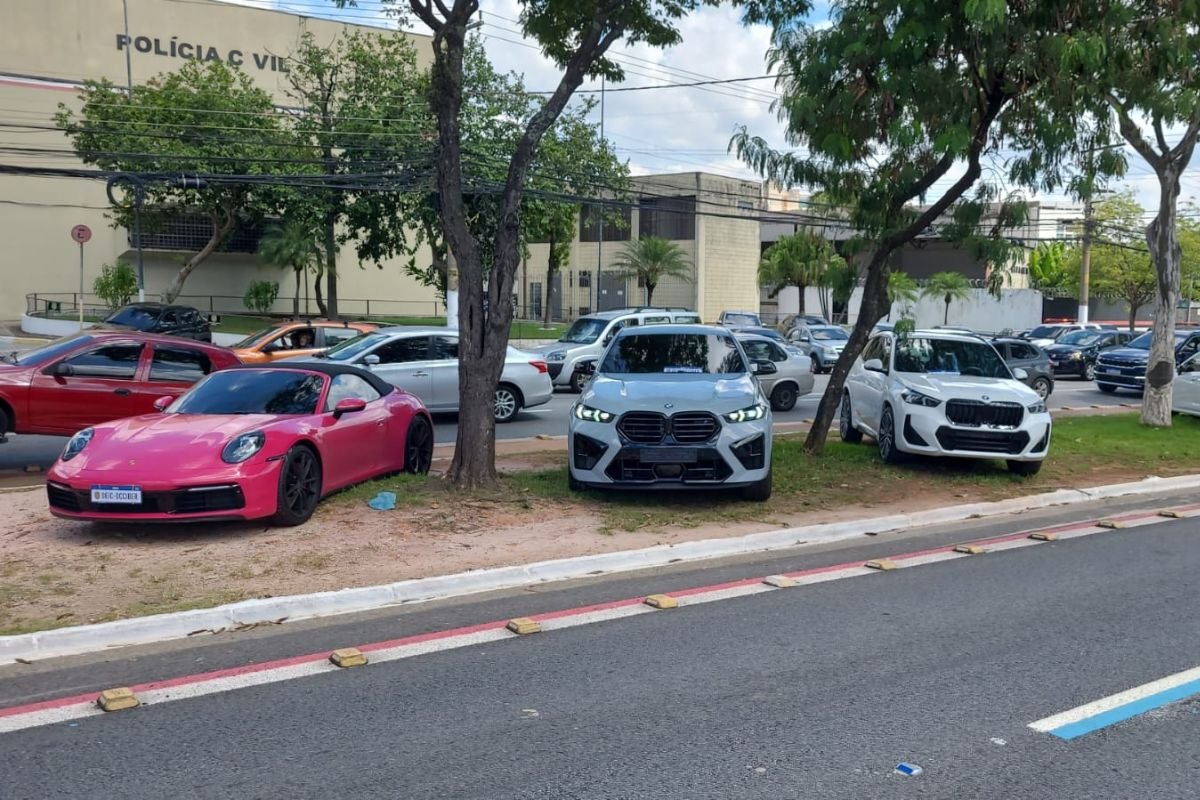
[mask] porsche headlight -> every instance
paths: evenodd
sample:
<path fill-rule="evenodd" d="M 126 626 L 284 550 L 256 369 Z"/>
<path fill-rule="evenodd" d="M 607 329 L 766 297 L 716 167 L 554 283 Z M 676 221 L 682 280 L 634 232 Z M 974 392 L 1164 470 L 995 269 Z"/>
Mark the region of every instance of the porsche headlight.
<path fill-rule="evenodd" d="M 1047 406 L 1044 401 L 1040 401 L 1027 406 L 1027 411 L 1032 414 L 1041 414 L 1047 412 Z"/>
<path fill-rule="evenodd" d="M 222 460 L 231 464 L 243 463 L 261 450 L 265 443 L 265 435 L 261 432 L 243 433 L 231 440 L 222 451 Z"/>
<path fill-rule="evenodd" d="M 616 416 L 609 412 L 587 406 L 580 403 L 574 406 L 573 413 L 576 419 L 587 421 L 602 423 L 607 423 L 612 421 Z"/>
<path fill-rule="evenodd" d="M 922 393 L 912 389 L 906 389 L 901 394 L 901 398 L 907 403 L 914 405 L 931 408 L 937 407 L 941 404 L 941 400 Z"/>
<path fill-rule="evenodd" d="M 86 428 L 73 435 L 65 447 L 61 455 L 61 460 L 65 462 L 69 461 L 79 454 L 84 449 L 94 436 L 94 428 Z"/>
<path fill-rule="evenodd" d="M 723 415 L 723 419 L 731 423 L 739 423 L 753 421 L 763 419 L 766 415 L 768 410 L 766 406 L 762 404 L 755 404 L 755 405 L 740 409 L 730 413 Z"/>

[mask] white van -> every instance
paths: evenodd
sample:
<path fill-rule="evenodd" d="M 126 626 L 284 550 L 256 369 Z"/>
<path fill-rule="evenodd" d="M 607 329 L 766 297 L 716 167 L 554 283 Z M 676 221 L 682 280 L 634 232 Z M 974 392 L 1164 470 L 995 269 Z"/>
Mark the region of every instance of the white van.
<path fill-rule="evenodd" d="M 701 319 L 698 313 L 683 308 L 628 308 L 596 313 L 577 319 L 558 341 L 525 350 L 541 355 L 547 362 L 554 387 L 569 387 L 572 391 L 580 392 L 588 377 L 584 366 L 599 359 L 616 333 L 626 327 L 659 324 L 700 324 Z"/>

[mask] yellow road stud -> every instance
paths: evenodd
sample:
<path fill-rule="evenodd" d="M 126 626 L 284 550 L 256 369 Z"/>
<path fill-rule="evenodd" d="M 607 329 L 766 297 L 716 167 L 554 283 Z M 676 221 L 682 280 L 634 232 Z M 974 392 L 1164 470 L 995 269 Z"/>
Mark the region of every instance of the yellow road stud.
<path fill-rule="evenodd" d="M 888 571 L 897 569 L 897 566 L 894 561 L 884 558 L 885 559 L 880 559 L 868 561 L 864 566 L 868 568 L 877 570 Z"/>
<path fill-rule="evenodd" d="M 1096 523 L 1097 527 L 1109 529 L 1120 529 L 1124 527 L 1124 524 L 1115 520 L 1104 519 Z"/>
<path fill-rule="evenodd" d="M 140 704 L 138 699 L 131 689 L 124 687 L 119 687 L 102 691 L 97 698 L 97 704 L 103 711 L 110 712 L 124 710 L 136 707 Z"/>
<path fill-rule="evenodd" d="M 645 604 L 657 609 L 672 609 L 678 607 L 678 602 L 675 598 L 665 594 L 653 594 L 646 597 L 644 601 Z"/>
<path fill-rule="evenodd" d="M 366 665 L 368 662 L 367 656 L 356 648 L 342 648 L 334 651 L 329 655 L 329 660 L 338 667 L 347 668 Z"/>
<path fill-rule="evenodd" d="M 961 544 L 953 547 L 953 552 L 964 554 L 978 555 L 987 552 L 983 547 L 977 545 Z"/>
<path fill-rule="evenodd" d="M 1168 518 L 1177 518 L 1175 519 L 1185 518 L 1185 515 L 1183 513 L 1173 510 L 1162 510 L 1157 512 L 1158 516 Z"/>
<path fill-rule="evenodd" d="M 516 634 L 521 635 L 535 634 L 541 632 L 541 624 L 529 617 L 512 619 L 506 624 L 506 629 Z"/>
<path fill-rule="evenodd" d="M 764 584 L 777 588 L 790 588 L 796 586 L 795 580 L 784 575 L 771 575 L 763 579 Z"/>
<path fill-rule="evenodd" d="M 1030 534 L 1028 538 L 1034 540 L 1051 542 L 1057 540 L 1057 534 L 1050 532 L 1037 532 Z"/>

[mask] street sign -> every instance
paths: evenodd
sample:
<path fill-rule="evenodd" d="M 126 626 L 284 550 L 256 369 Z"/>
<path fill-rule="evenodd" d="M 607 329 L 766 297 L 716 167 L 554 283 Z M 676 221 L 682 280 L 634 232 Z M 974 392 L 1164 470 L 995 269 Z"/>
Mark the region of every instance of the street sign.
<path fill-rule="evenodd" d="M 80 224 L 71 228 L 71 238 L 79 244 L 80 263 L 79 272 L 80 288 L 76 303 L 80 328 L 82 330 L 84 322 L 84 293 L 85 289 L 84 276 L 84 244 L 89 241 L 92 235 L 91 229 L 86 225 Z"/>
<path fill-rule="evenodd" d="M 92 235 L 90 228 L 86 225 L 81 224 L 74 226 L 71 230 L 71 238 L 81 245 L 89 241 Z"/>

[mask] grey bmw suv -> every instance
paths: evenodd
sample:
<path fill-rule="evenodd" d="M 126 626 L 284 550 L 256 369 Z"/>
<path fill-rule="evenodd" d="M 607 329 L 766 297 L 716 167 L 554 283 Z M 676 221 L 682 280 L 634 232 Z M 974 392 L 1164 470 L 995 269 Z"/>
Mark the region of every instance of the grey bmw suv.
<path fill-rule="evenodd" d="M 733 335 L 722 327 L 697 325 L 660 325 L 622 330 L 606 350 L 584 392 L 571 411 L 569 422 L 569 483 L 573 491 L 590 487 L 680 489 L 738 488 L 746 499 L 764 501 L 771 495 L 772 420 L 770 406 L 755 376 L 771 374 L 777 369 L 771 361 L 752 362 Z"/>

